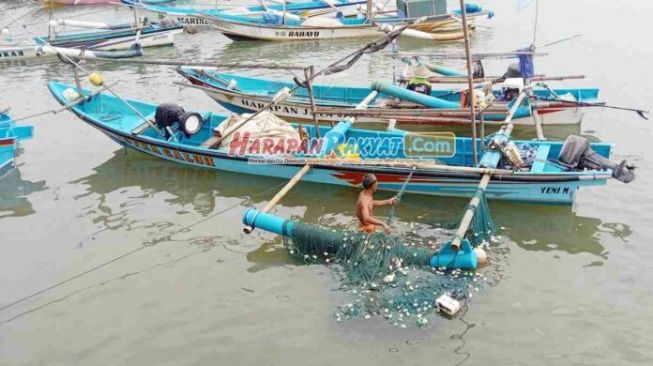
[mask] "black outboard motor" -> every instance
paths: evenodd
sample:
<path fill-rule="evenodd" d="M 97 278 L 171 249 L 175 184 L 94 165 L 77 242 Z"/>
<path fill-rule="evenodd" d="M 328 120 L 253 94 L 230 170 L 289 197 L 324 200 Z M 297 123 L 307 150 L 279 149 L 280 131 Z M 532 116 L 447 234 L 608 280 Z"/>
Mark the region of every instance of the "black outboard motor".
<path fill-rule="evenodd" d="M 620 163 L 616 163 L 609 160 L 595 152 L 590 146 L 588 139 L 579 136 L 571 135 L 567 137 L 562 148 L 558 159 L 561 164 L 570 168 L 575 169 L 582 170 L 586 169 L 591 170 L 598 170 L 613 169 L 612 177 L 627 184 L 635 179 L 634 167 L 627 164 L 626 159 Z"/>

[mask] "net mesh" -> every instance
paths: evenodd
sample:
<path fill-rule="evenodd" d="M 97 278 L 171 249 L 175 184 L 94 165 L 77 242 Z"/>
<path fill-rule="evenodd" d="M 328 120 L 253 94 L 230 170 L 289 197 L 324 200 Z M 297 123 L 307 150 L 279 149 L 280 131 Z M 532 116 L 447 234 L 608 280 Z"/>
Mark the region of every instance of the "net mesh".
<path fill-rule="evenodd" d="M 445 270 L 429 267 L 430 258 L 438 251 L 430 243 L 416 238 L 404 241 L 399 236 L 380 233 L 369 234 L 355 231 L 340 231 L 293 221 L 292 237 L 284 241 L 290 254 L 298 260 L 306 264 L 320 263 L 337 265 L 335 272 L 338 276 L 339 288 L 354 296 L 354 300 L 337 308 L 335 314 L 336 320 L 376 316 L 382 316 L 394 325 L 404 327 L 413 321 L 418 326 L 423 326 L 429 323 L 429 316 L 437 312 L 435 300 L 444 293 L 464 303 L 472 297 L 472 293 L 483 288 L 477 280 L 478 274 L 473 271 Z M 478 190 L 480 203 L 475 210 L 475 216 L 467 236 L 474 245 L 488 244 L 495 228 L 483 190 Z"/>
<path fill-rule="evenodd" d="M 492 218 L 484 189 L 478 189 L 474 195 L 479 198 L 479 203 L 476 207 L 468 206 L 470 208 L 474 211 L 474 215 L 467 237 L 474 247 L 485 243 L 489 243 L 492 235 L 496 229 L 496 226 Z"/>

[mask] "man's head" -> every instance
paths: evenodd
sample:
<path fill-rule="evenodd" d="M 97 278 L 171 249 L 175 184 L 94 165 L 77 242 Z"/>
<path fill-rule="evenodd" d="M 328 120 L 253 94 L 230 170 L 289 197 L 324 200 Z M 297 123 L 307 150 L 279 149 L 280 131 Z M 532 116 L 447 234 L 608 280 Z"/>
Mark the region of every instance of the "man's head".
<path fill-rule="evenodd" d="M 368 173 L 363 176 L 362 180 L 362 184 L 363 188 L 367 190 L 370 189 L 375 192 L 377 188 L 377 179 L 375 175 L 370 173 Z"/>

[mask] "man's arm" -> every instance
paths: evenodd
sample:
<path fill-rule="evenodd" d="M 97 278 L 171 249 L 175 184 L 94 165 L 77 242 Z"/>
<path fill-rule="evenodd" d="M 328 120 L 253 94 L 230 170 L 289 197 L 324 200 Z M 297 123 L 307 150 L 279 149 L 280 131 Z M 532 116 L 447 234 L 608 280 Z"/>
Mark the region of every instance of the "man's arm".
<path fill-rule="evenodd" d="M 386 200 L 374 200 L 373 203 L 374 207 L 380 207 L 392 205 L 395 205 L 398 201 L 397 197 L 396 196 Z"/>

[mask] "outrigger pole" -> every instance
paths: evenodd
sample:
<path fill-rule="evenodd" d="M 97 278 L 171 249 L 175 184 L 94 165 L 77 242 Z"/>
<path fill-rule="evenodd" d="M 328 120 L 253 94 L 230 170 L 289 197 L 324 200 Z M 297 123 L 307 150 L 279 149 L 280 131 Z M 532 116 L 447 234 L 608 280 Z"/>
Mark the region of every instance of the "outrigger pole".
<path fill-rule="evenodd" d="M 476 209 L 481 202 L 480 195 L 475 194 L 470 203 L 465 211 L 459 227 L 454 236 L 451 242 L 451 247 L 457 251 L 460 247 L 463 239 L 473 220 L 476 210 Z M 508 139 L 510 137 L 513 127 L 512 119 L 514 114 L 521 104 L 531 86 L 525 87 L 513 104 L 505 121 L 506 125 L 503 126 L 498 133 L 498 138 Z M 482 191 L 484 193 L 489 183 L 492 173 L 488 172 L 489 173 L 484 173 L 477 188 L 477 192 Z M 491 154 L 495 152 L 489 151 L 484 154 Z M 495 167 L 487 167 L 491 169 Z"/>

